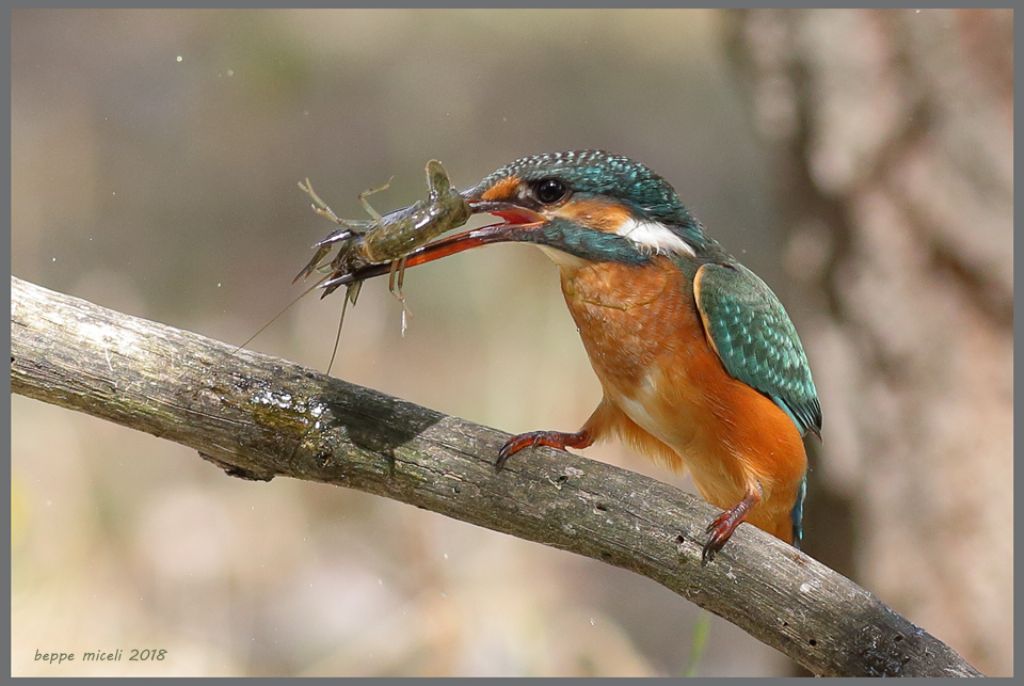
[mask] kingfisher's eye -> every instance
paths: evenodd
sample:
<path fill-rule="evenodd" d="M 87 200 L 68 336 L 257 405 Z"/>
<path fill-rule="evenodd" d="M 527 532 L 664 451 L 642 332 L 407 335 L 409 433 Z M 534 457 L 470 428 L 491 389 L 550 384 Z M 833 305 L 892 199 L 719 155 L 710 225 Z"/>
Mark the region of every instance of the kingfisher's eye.
<path fill-rule="evenodd" d="M 551 177 L 541 179 L 533 184 L 533 192 L 538 201 L 544 204 L 554 204 L 564 199 L 568 194 L 569 190 L 566 184 L 559 179 Z"/>

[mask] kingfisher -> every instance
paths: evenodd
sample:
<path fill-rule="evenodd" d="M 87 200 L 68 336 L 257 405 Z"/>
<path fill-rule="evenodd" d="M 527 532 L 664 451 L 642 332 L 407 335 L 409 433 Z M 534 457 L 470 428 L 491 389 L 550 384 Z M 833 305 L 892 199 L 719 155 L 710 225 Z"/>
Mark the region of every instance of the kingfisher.
<path fill-rule="evenodd" d="M 701 496 L 723 511 L 707 526 L 701 561 L 708 563 L 745 521 L 799 548 L 808 466 L 803 437 L 810 431 L 820 437 L 822 415 L 808 360 L 791 319 L 774 292 L 711 237 L 666 180 L 640 162 L 597 149 L 530 155 L 499 168 L 463 194 L 473 213 L 490 213 L 502 222 L 466 231 L 419 248 L 407 257 L 407 268 L 492 242 L 535 243 L 559 268 L 562 293 L 603 391 L 601 402 L 578 431 L 533 431 L 512 437 L 500 449 L 495 466 L 500 470 L 518 451 L 535 446 L 582 449 L 606 437 L 618 437 L 639 452 L 677 471 L 688 470 Z"/>

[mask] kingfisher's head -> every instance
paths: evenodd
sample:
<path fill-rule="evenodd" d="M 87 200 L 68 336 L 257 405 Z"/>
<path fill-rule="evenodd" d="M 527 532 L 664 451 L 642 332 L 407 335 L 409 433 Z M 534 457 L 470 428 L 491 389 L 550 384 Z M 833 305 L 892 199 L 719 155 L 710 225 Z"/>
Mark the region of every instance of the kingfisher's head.
<path fill-rule="evenodd" d="M 504 221 L 459 233 L 413 250 L 406 258 L 406 266 L 422 264 L 484 244 L 500 242 L 530 242 L 538 245 L 561 266 L 578 266 L 587 262 L 620 262 L 643 265 L 657 255 L 701 256 L 718 245 L 704 235 L 702 227 L 681 203 L 673 188 L 661 177 L 641 163 L 602 151 L 591 150 L 543 154 L 522 158 L 495 171 L 462 194 L 473 213 L 494 214 Z M 327 284 L 345 283 L 369 276 L 369 272 L 343 275 Z"/>
<path fill-rule="evenodd" d="M 543 246 L 556 261 L 563 261 L 562 256 L 595 261 L 644 262 L 653 255 L 674 253 L 696 255 L 704 249 L 706 240 L 700 225 L 683 205 L 672 187 L 660 176 L 644 165 L 625 157 L 595 150 L 540 154 L 519 159 L 486 176 L 479 184 L 463 193 L 474 213 L 490 213 L 502 218 L 504 223 L 489 227 L 484 242 L 511 241 L 533 242 Z"/>

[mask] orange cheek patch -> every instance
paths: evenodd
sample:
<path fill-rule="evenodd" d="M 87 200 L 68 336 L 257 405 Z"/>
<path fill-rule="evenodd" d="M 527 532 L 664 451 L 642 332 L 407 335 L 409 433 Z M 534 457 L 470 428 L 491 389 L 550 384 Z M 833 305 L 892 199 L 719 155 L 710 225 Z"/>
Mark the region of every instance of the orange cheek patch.
<path fill-rule="evenodd" d="M 510 176 L 496 183 L 482 194 L 481 199 L 485 201 L 494 201 L 509 200 L 516 194 L 520 181 L 518 177 L 514 176 Z"/>
<path fill-rule="evenodd" d="M 602 232 L 615 233 L 622 224 L 629 219 L 631 215 L 627 209 L 621 205 L 589 199 L 587 200 L 571 200 L 554 212 L 555 215 Z"/>

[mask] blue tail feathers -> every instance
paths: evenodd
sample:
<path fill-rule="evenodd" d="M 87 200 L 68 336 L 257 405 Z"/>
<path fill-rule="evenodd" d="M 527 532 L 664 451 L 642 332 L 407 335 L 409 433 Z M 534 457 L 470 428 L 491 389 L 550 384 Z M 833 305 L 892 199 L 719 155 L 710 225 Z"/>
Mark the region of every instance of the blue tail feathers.
<path fill-rule="evenodd" d="M 803 537 L 803 531 L 802 522 L 804 505 L 807 489 L 807 476 L 806 472 L 800 484 L 795 503 L 791 512 L 791 516 L 793 527 L 793 545 L 799 550 Z"/>

